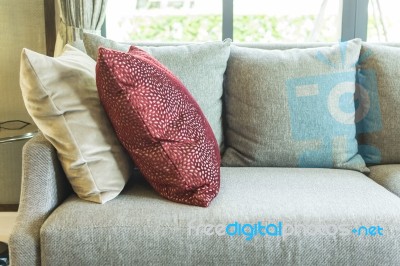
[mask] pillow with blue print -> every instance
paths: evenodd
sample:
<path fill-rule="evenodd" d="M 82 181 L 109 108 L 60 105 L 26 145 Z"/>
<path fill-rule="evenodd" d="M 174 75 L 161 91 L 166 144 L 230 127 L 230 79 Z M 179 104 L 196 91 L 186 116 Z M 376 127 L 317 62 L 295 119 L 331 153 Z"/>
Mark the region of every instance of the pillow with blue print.
<path fill-rule="evenodd" d="M 340 168 L 368 172 L 365 162 L 359 154 L 356 135 L 354 95 L 356 84 L 356 64 L 358 60 L 362 41 L 356 39 L 327 47 L 281 50 L 265 50 L 231 46 L 231 55 L 228 62 L 225 94 L 226 132 L 225 136 L 226 150 L 221 163 L 226 166 L 310 167 Z"/>

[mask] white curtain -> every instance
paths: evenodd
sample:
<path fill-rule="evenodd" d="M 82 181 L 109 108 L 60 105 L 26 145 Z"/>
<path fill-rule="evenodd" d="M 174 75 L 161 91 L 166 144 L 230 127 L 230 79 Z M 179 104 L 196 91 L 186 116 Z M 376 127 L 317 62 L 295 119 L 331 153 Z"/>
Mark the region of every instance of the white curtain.
<path fill-rule="evenodd" d="M 105 18 L 107 0 L 58 0 L 60 11 L 60 23 L 59 23 L 54 55 L 55 56 L 60 55 L 65 45 L 65 44 L 73 42 L 77 40 L 81 40 L 84 32 L 88 33 L 101 34 L 101 27 Z"/>

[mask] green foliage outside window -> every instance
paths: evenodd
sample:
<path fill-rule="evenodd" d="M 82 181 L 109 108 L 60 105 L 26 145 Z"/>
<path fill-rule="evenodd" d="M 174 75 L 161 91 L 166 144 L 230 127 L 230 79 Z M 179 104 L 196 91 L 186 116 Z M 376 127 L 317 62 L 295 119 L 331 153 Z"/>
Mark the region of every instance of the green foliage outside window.
<path fill-rule="evenodd" d="M 220 40 L 222 35 L 222 19 L 221 15 L 177 16 L 138 16 L 132 19 L 128 23 L 132 26 L 129 35 L 130 40 L 145 41 L 165 41 L 169 42 L 196 41 L 203 41 Z M 292 17 L 284 16 L 281 17 L 260 15 L 243 15 L 239 16 L 235 16 L 234 25 L 234 40 L 238 42 L 293 42 L 310 41 L 309 37 L 314 27 L 315 16 L 310 15 L 308 16 Z M 336 27 L 334 18 L 329 18 L 325 23 L 325 32 L 320 33 L 319 40 L 329 42 L 338 41 L 332 39 L 332 31 L 336 31 Z"/>

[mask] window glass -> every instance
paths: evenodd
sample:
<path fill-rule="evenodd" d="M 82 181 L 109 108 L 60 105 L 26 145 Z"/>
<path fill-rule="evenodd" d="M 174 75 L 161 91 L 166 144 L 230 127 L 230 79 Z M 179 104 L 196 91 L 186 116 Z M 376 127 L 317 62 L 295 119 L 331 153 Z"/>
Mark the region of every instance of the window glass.
<path fill-rule="evenodd" d="M 222 0 L 113 0 L 108 2 L 107 10 L 106 25 L 107 37 L 119 41 L 144 41 L 165 42 L 200 41 L 221 40 L 222 36 Z"/>
<path fill-rule="evenodd" d="M 377 42 L 400 42 L 400 34 L 399 30 L 400 24 L 400 18 L 398 8 L 398 1 L 392 0 L 369 0 L 368 13 L 368 30 L 367 37 L 368 41 Z"/>
<path fill-rule="evenodd" d="M 234 0 L 234 24 L 233 37 L 235 41 L 244 42 L 333 42 L 340 40 L 342 1 L 338 0 L 303 0 L 299 1 L 287 0 L 265 0 L 261 1 L 257 0 Z"/>

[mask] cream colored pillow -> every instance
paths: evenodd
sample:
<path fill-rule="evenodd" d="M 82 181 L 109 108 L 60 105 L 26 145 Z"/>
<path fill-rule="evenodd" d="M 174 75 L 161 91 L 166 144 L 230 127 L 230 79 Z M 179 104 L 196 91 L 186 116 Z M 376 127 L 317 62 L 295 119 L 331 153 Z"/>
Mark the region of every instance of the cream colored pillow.
<path fill-rule="evenodd" d="M 95 79 L 95 61 L 79 50 L 67 44 L 61 57 L 52 58 L 26 49 L 22 51 L 21 62 L 20 83 L 25 104 L 28 111 L 39 128 L 56 149 L 63 168 L 74 190 L 80 198 L 99 203 L 104 203 L 114 198 L 121 192 L 131 173 L 132 163 L 117 139 L 110 123 L 99 101 Z"/>

